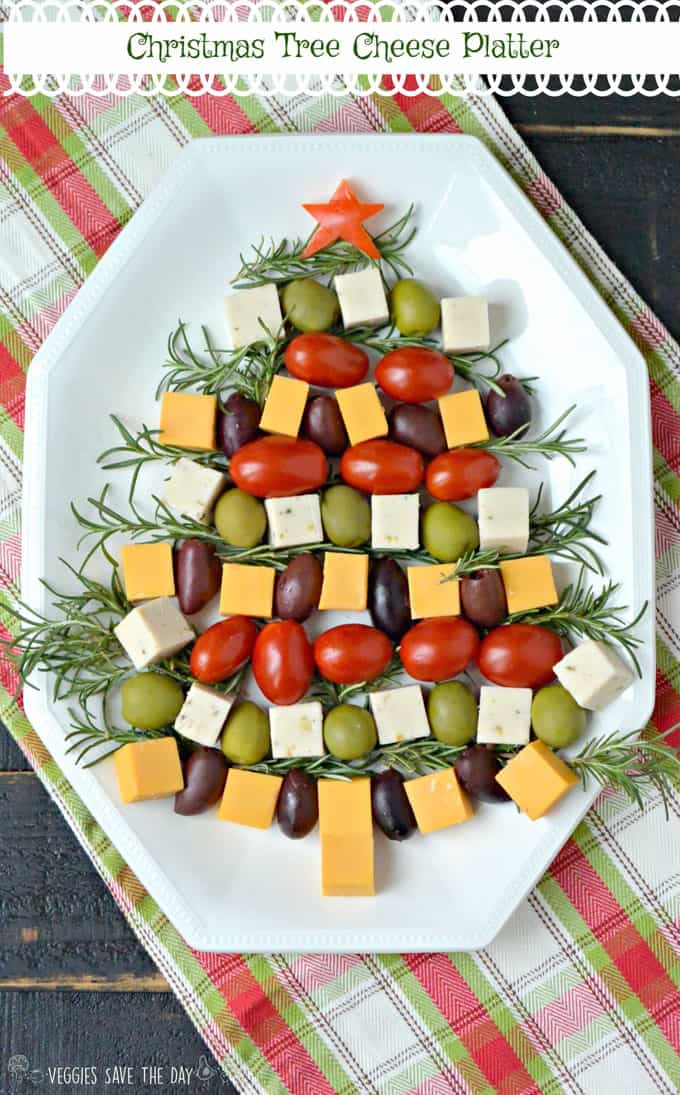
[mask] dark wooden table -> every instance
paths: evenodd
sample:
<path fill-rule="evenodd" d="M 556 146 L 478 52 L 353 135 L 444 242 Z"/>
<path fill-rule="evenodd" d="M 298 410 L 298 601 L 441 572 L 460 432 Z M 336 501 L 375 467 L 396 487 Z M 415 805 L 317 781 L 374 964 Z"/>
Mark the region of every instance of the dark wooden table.
<path fill-rule="evenodd" d="M 130 930 L 67 827 L 4 730 L 0 733 L 0 1093 L 12 1092 L 5 1066 L 11 1054 L 26 1054 L 33 1069 L 60 1065 L 105 1067 L 159 1065 L 167 1069 L 163 1091 L 187 1090 L 168 1082 L 171 1067 L 197 1067 L 204 1049 L 190 1022 Z M 594 235 L 676 336 L 680 336 L 680 103 L 667 99 L 515 99 L 504 101 L 505 109 L 549 174 Z M 230 1090 L 217 1075 L 203 1083 L 192 1081 L 193 1091 L 210 1092 Z M 72 1084 L 63 1089 L 74 1095 L 94 1088 Z M 160 1090 L 136 1081 L 135 1093 Z"/>

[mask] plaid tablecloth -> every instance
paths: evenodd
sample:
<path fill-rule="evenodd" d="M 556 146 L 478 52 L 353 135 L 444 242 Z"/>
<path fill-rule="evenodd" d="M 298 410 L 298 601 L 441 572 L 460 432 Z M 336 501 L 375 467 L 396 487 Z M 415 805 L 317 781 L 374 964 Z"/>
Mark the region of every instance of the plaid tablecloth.
<path fill-rule="evenodd" d="M 619 794 L 603 794 L 532 895 L 493 944 L 482 953 L 425 955 L 218 955 L 193 952 L 178 935 L 79 800 L 12 698 L 15 681 L 4 664 L 0 714 L 106 883 L 124 915 L 177 994 L 205 1041 L 237 1088 L 242 1092 L 343 1093 L 457 1093 L 633 1095 L 680 1090 L 680 857 L 675 799 L 669 825 L 654 798 L 641 816 Z M 653 723 L 662 730 L 679 720 L 680 499 L 680 349 L 584 229 L 492 100 L 483 98 L 242 98 L 6 98 L 0 99 L 0 584 L 15 590 L 20 562 L 19 510 L 25 375 L 35 352 L 108 246 L 185 143 L 203 135 L 253 132 L 402 131 L 470 133 L 480 137 L 513 175 L 584 268 L 640 347 L 648 362 L 654 422 L 658 601 L 658 699 Z"/>

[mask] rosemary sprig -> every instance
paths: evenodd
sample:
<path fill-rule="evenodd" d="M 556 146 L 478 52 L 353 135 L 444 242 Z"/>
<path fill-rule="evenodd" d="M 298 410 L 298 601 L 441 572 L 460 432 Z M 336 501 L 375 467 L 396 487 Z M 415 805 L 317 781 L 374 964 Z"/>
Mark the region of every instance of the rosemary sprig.
<path fill-rule="evenodd" d="M 470 447 L 482 449 L 498 456 L 504 456 L 531 470 L 535 470 L 533 466 L 524 458 L 534 454 L 540 454 L 551 460 L 558 455 L 563 456 L 574 466 L 573 456 L 587 451 L 586 441 L 581 438 L 567 438 L 565 429 L 560 429 L 561 425 L 576 408 L 574 403 L 536 438 L 527 440 L 519 438 L 525 427 L 520 428 L 506 437 L 489 439 L 475 444 Z"/>
<path fill-rule="evenodd" d="M 156 398 L 165 390 L 182 391 L 189 389 L 204 394 L 219 394 L 227 388 L 253 399 L 262 406 L 274 376 L 283 365 L 283 353 L 287 340 L 282 329 L 274 334 L 262 323 L 263 335 L 262 341 L 236 350 L 224 350 L 215 347 L 205 326 L 201 326 L 204 342 L 203 358 L 195 352 L 188 338 L 186 324 L 182 320 L 168 338 L 167 357 L 163 367 L 166 371 L 157 389 Z"/>
<path fill-rule="evenodd" d="M 669 815 L 669 801 L 671 792 L 680 790 L 680 758 L 677 749 L 667 743 L 666 738 L 678 728 L 679 723 L 663 733 L 652 731 L 643 737 L 638 730 L 624 733 L 614 732 L 606 736 L 591 739 L 577 755 L 567 758 L 567 762 L 582 780 L 584 789 L 589 778 L 602 785 L 623 791 L 633 803 L 643 809 L 645 795 L 657 790 L 662 798 L 667 820 Z"/>
<path fill-rule="evenodd" d="M 608 542 L 590 528 L 595 508 L 602 496 L 580 497 L 595 475 L 595 471 L 591 471 L 574 489 L 565 501 L 554 510 L 543 514 L 539 512 L 543 483 L 540 484 L 536 499 L 530 513 L 530 542 L 532 554 L 552 553 L 582 564 L 592 571 L 603 575 L 604 568 L 600 557 L 588 540 L 604 545 Z M 560 553 L 553 551 L 556 538 L 562 543 Z"/>
<path fill-rule="evenodd" d="M 396 768 L 406 775 L 422 775 L 434 770 L 451 767 L 466 747 L 449 745 L 430 738 L 409 741 L 383 746 L 374 757 L 383 765 Z"/>
<path fill-rule="evenodd" d="M 284 775 L 294 768 L 302 771 L 315 778 L 334 779 L 350 779 L 358 775 L 366 774 L 370 775 L 371 769 L 372 754 L 357 761 L 347 762 L 339 760 L 328 753 L 319 757 L 303 758 L 305 757 L 273 759 L 263 761 L 255 765 L 247 766 L 247 770 L 272 775 Z"/>
<path fill-rule="evenodd" d="M 65 740 L 68 744 L 66 754 L 76 753 L 75 762 L 81 765 L 85 757 L 104 746 L 112 746 L 105 752 L 100 752 L 83 767 L 89 768 L 110 756 L 127 743 L 167 736 L 173 732 L 168 728 L 157 730 L 143 730 L 113 726 L 108 721 L 104 702 L 100 722 L 97 721 L 88 707 L 84 706 L 80 712 L 69 707 L 69 715 L 71 719 L 71 729 L 65 736 Z"/>

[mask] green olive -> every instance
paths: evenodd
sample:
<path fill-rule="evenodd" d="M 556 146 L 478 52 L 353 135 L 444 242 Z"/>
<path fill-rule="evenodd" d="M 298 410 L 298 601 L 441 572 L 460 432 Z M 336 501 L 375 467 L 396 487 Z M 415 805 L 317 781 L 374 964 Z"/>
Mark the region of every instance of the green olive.
<path fill-rule="evenodd" d="M 436 297 L 420 282 L 411 278 L 405 278 L 396 282 L 391 292 L 391 305 L 392 319 L 402 335 L 409 336 L 425 336 L 438 326 L 440 317 L 440 304 Z"/>
<path fill-rule="evenodd" d="M 253 765 L 263 760 L 270 753 L 270 733 L 268 715 L 252 701 L 243 701 L 229 714 L 221 739 L 221 748 L 223 753 L 231 763 L 242 765 Z"/>
<path fill-rule="evenodd" d="M 428 715 L 433 735 L 438 741 L 451 745 L 464 745 L 475 737 L 477 726 L 477 704 L 470 690 L 461 682 L 451 681 L 438 684 L 430 692 L 427 703 Z"/>
<path fill-rule="evenodd" d="M 283 313 L 294 327 L 303 332 L 311 332 L 326 331 L 337 323 L 339 316 L 339 303 L 335 291 L 322 285 L 313 279 L 294 280 L 285 286 L 282 293 Z"/>
<path fill-rule="evenodd" d="M 532 727 L 536 737 L 552 748 L 557 749 L 565 747 L 577 740 L 584 731 L 586 720 L 586 713 L 561 685 L 549 685 L 537 691 L 532 701 L 531 714 Z"/>
<path fill-rule="evenodd" d="M 125 680 L 121 688 L 122 716 L 125 721 L 136 728 L 151 730 L 159 729 L 174 722 L 184 702 L 184 693 L 178 682 L 161 674 L 149 672 L 138 674 Z"/>
<path fill-rule="evenodd" d="M 214 521 L 218 534 L 229 544 L 243 548 L 250 548 L 255 546 L 262 540 L 267 524 L 265 507 L 258 499 L 234 487 L 222 495 L 215 506 Z"/>
<path fill-rule="evenodd" d="M 479 543 L 478 527 L 474 519 L 460 508 L 448 502 L 436 502 L 428 507 L 423 518 L 423 544 L 427 551 L 436 559 L 442 562 L 456 561 L 466 552 L 477 548 Z"/>
<path fill-rule="evenodd" d="M 367 542 L 371 534 L 371 510 L 367 499 L 358 491 L 346 485 L 337 485 L 329 488 L 322 497 L 321 506 L 322 519 L 327 537 L 333 544 L 343 547 L 357 547 Z"/>
<path fill-rule="evenodd" d="M 350 704 L 342 704 L 329 711 L 325 718 L 323 729 L 324 741 L 329 752 L 340 760 L 355 760 L 371 752 L 376 747 L 377 737 L 375 722 L 369 711 Z"/>

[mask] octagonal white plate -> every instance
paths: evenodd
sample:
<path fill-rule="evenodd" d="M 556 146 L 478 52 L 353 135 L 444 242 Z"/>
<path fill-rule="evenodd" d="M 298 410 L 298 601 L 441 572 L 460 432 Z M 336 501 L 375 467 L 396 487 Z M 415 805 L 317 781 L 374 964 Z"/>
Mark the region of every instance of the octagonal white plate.
<path fill-rule="evenodd" d="M 180 317 L 223 334 L 223 293 L 243 251 L 261 235 L 306 235 L 311 226 L 299 203 L 327 198 L 341 177 L 353 180 L 364 199 L 385 201 L 384 225 L 414 201 L 419 232 L 409 254 L 417 273 L 442 294 L 481 293 L 490 299 L 494 340 L 511 338 L 502 355 L 508 371 L 538 376 L 538 425 L 546 425 L 571 403 L 577 404 L 569 429 L 587 438 L 590 448 L 573 469 L 564 459 L 540 463 L 548 502 L 560 502 L 593 466 L 602 497 L 596 525 L 610 542 L 604 553 L 609 572 L 621 585 L 621 601 L 636 608 L 653 597 L 650 421 L 646 369 L 641 356 L 585 277 L 522 193 L 477 140 L 461 136 L 370 136 L 211 138 L 190 144 L 103 258 L 36 357 L 29 374 L 25 458 L 23 595 L 40 610 L 50 609 L 40 578 L 65 588 L 69 579 L 57 559 L 76 557 L 77 530 L 69 514 L 69 501 L 98 493 L 105 477 L 94 461 L 114 439 L 110 412 L 134 424 L 157 422 L 154 398 L 168 334 Z M 82 771 L 64 754 L 65 710 L 52 702 L 44 679 L 25 693 L 27 714 L 82 799 L 178 930 L 196 948 L 230 951 L 393 951 L 475 949 L 489 942 L 538 879 L 592 802 L 595 792 L 573 791 L 550 816 L 533 824 L 511 806 L 480 806 L 474 822 L 397 846 L 376 835 L 378 895 L 373 899 L 324 899 L 320 897 L 318 836 L 290 843 L 273 827 L 266 833 L 218 822 L 213 812 L 191 820 L 175 816 L 169 800 L 122 806 L 117 799 L 112 762 Z M 652 709 L 654 674 L 653 614 L 649 611 L 640 629 L 643 675 L 617 703 L 590 721 L 590 733 L 643 726 Z M 112 500 L 124 503 L 126 484 L 120 472 Z M 505 466 L 500 483 L 517 482 L 513 468 Z M 569 568 L 557 564 L 558 580 L 565 584 Z"/>

